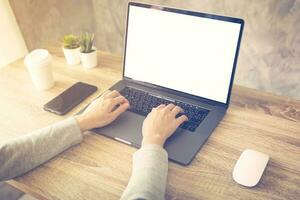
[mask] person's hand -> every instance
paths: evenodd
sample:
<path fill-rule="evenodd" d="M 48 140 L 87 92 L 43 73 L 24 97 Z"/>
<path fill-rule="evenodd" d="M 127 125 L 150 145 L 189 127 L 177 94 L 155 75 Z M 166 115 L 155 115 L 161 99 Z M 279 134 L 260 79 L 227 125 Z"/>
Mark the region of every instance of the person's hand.
<path fill-rule="evenodd" d="M 160 105 L 157 107 L 152 109 L 152 110 L 148 115 L 144 121 L 142 131 L 143 135 L 142 146 L 146 145 L 147 144 L 157 144 L 161 146 L 163 146 L 168 137 L 170 137 L 175 131 L 183 122 L 188 120 L 188 119 L 185 115 L 179 116 L 181 117 L 176 118 L 176 115 L 183 111 L 180 107 L 174 105 L 174 104 L 173 104 L 166 105 Z"/>
<path fill-rule="evenodd" d="M 82 131 L 90 130 L 90 129 L 102 127 L 107 125 L 114 121 L 117 117 L 129 108 L 129 104 L 128 100 L 124 97 L 120 95 L 121 94 L 117 91 L 107 91 L 103 93 L 103 95 L 92 102 L 83 113 L 75 117 Z"/>

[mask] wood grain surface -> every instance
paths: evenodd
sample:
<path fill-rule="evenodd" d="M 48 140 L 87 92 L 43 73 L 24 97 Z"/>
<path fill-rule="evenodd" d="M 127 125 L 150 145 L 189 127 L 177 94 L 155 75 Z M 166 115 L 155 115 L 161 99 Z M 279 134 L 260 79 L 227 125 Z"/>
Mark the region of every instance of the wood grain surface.
<path fill-rule="evenodd" d="M 186 167 L 170 162 L 166 195 L 166 199 L 288 199 L 292 200 L 300 198 L 300 102 L 287 97 L 279 96 L 235 85 L 233 91 L 231 105 L 226 115 L 214 132 L 190 165 Z M 0 70 L 0 140 L 6 140 L 64 119 L 76 113 L 97 96 L 121 78 L 121 58 L 104 52 L 99 52 L 99 67 L 87 71 L 81 66 L 68 66 L 65 61 L 59 48 L 49 48 L 54 56 L 53 69 L 56 84 L 52 89 L 45 91 L 36 91 L 22 60 L 17 61 L 5 67 Z M 37 168 L 16 179 L 9 181 L 10 184 L 40 199 L 52 199 L 72 200 L 89 199 L 118 199 L 126 186 L 131 172 L 132 155 L 136 149 L 94 133 L 86 132 L 82 143 L 64 152 Z M 243 187 L 234 182 L 232 178 L 232 171 L 235 163 L 242 151 L 247 148 L 254 149 L 270 155 L 270 160 L 263 176 L 259 184 L 252 188 Z M 98 86 L 99 90 L 65 116 L 58 116 L 44 111 L 41 106 L 77 81 L 87 82 Z"/>

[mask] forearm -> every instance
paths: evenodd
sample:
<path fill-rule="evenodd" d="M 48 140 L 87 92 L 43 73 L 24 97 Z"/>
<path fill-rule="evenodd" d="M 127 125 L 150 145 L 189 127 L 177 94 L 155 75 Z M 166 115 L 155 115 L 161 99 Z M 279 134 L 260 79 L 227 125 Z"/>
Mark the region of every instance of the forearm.
<path fill-rule="evenodd" d="M 70 118 L 63 121 L 39 130 L 29 133 L 24 136 L 13 139 L 0 144 L 0 181 L 7 180 L 23 174 L 30 170 L 34 168 L 70 147 L 82 141 L 83 136 L 81 132 L 80 128 L 74 118 Z"/>
<path fill-rule="evenodd" d="M 164 199 L 166 184 L 167 175 L 168 167 L 168 158 L 167 153 L 161 146 L 157 145 L 146 145 L 136 152 L 133 157 L 133 163 L 132 174 L 127 187 L 123 194 L 121 198 L 122 200 L 145 199 L 155 199 L 157 200 Z"/>

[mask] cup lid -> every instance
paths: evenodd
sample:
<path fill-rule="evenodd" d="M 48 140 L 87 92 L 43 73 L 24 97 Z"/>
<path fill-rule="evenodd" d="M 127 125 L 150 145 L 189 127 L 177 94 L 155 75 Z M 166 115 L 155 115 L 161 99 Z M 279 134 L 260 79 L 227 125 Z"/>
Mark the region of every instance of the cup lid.
<path fill-rule="evenodd" d="M 28 54 L 25 58 L 24 62 L 26 66 L 34 67 L 43 66 L 46 64 L 50 63 L 51 59 L 51 54 L 47 51 L 49 50 L 43 49 L 36 49 Z"/>

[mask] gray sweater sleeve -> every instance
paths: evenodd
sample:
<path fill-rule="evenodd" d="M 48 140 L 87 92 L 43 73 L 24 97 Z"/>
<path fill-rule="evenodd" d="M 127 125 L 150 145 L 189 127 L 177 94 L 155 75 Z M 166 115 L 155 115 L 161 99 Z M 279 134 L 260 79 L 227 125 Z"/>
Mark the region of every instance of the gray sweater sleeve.
<path fill-rule="evenodd" d="M 63 121 L 39 130 L 30 133 L 20 137 L 10 140 L 4 142 L 0 142 L 0 181 L 7 180 L 19 176 L 36 167 L 63 151 L 72 146 L 81 142 L 83 138 L 82 133 L 75 119 L 74 118 L 70 118 Z"/>
<path fill-rule="evenodd" d="M 132 174 L 128 184 L 120 200 L 135 200 L 139 199 L 154 200 L 161 200 L 165 199 L 165 192 L 167 175 L 168 167 L 168 156 L 166 151 L 161 147 L 157 145 L 147 145 L 136 151 L 133 157 L 133 161 Z"/>
<path fill-rule="evenodd" d="M 7 180 L 21 175 L 36 167 L 70 147 L 81 142 L 83 138 L 82 133 L 75 119 L 74 118 L 70 118 L 63 121 L 39 130 L 30 133 L 20 137 L 0 143 L 0 181 Z M 121 198 L 122 200 L 145 199 L 149 200 L 153 199 L 158 200 L 164 199 L 168 166 L 168 159 L 167 152 L 161 147 L 157 145 L 147 145 L 136 152 L 133 157 L 133 165 L 132 174 L 128 185 Z"/>

